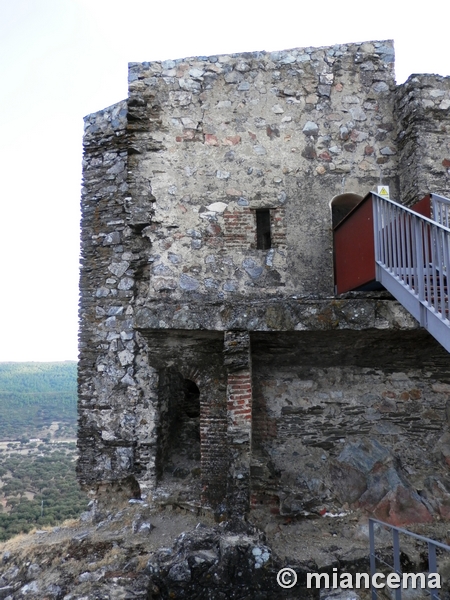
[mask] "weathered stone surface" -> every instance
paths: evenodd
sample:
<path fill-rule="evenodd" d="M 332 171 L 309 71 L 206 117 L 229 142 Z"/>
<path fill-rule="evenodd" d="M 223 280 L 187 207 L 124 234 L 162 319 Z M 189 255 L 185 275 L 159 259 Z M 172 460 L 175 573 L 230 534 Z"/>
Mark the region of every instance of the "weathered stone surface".
<path fill-rule="evenodd" d="M 403 526 L 418 523 L 428 523 L 432 521 L 432 516 L 417 494 L 411 490 L 399 484 L 396 488 L 392 489 L 382 498 L 373 511 L 373 513 L 378 519 L 396 526 Z"/>
<path fill-rule="evenodd" d="M 448 514 L 445 477 L 450 461 L 450 444 L 447 440 L 448 358 L 389 294 L 357 292 L 341 297 L 334 296 L 332 198 L 347 193 L 362 197 L 381 181 L 390 187 L 391 196 L 409 203 L 430 190 L 447 193 L 450 150 L 448 135 L 449 79 L 417 75 L 395 89 L 391 41 L 312 48 L 129 64 L 129 99 L 85 118 L 79 378 L 79 479 L 92 494 L 138 496 L 144 489 L 160 501 L 212 509 L 218 520 L 244 512 L 259 499 L 282 514 L 316 514 L 327 508 L 357 505 L 400 523 L 416 512 L 421 519 Z M 177 584 L 188 584 L 194 566 L 180 557 L 172 574 Z M 366 452 L 362 446 L 367 437 L 373 441 Z M 436 483 L 425 484 L 425 471 Z M 435 450 L 427 458 L 425 447 Z"/>
<path fill-rule="evenodd" d="M 410 205 L 428 193 L 435 191 L 445 196 L 450 195 L 450 185 L 445 166 L 442 162 L 449 154 L 449 141 L 447 133 L 450 119 L 448 110 L 440 110 L 441 101 L 450 101 L 450 79 L 435 75 L 412 75 L 406 82 L 397 88 L 396 115 L 399 122 L 399 127 L 397 137 L 397 148 L 399 155 L 399 172 L 401 179 L 401 196 L 404 203 Z M 421 140 L 419 145 L 413 144 L 413 139 Z"/>

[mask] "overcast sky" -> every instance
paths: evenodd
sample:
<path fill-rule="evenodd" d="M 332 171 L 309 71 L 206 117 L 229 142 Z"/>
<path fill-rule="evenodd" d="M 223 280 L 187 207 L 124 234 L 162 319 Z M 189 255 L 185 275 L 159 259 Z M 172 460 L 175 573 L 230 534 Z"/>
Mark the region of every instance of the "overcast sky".
<path fill-rule="evenodd" d="M 450 11 L 447 0 L 436 0 L 428 5 L 379 0 L 375 2 L 323 0 L 319 2 L 242 0 L 209 1 L 95 0 L 0 0 L 0 157 L 2 233 L 0 237 L 1 282 L 0 319 L 0 361 L 24 361 L 73 360 L 77 358 L 77 332 L 79 221 L 83 116 L 112 104 L 127 96 L 127 62 L 144 61 L 259 50 L 273 50 L 371 40 L 395 39 L 397 83 L 401 83 L 412 73 L 437 73 L 450 76 L 450 64 L 447 40 Z"/>

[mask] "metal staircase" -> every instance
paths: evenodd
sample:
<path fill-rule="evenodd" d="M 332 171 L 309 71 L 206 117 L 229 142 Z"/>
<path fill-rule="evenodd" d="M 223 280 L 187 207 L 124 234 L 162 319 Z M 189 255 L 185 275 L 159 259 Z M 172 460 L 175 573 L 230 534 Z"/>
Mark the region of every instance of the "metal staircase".
<path fill-rule="evenodd" d="M 448 289 L 448 276 L 450 272 L 450 200 L 434 194 L 431 195 L 432 218 L 427 218 L 406 207 L 372 192 L 375 256 L 376 269 L 375 277 L 438 341 L 450 353 L 450 307 Z"/>

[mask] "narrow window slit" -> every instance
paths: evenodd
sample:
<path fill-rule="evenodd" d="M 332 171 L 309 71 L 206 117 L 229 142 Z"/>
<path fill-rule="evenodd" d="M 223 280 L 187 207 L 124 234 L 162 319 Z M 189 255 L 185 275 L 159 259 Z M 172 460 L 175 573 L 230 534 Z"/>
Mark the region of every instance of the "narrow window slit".
<path fill-rule="evenodd" d="M 263 249 L 263 250 L 271 248 L 271 228 L 270 209 L 256 209 L 256 229 L 257 245 L 257 249 Z"/>

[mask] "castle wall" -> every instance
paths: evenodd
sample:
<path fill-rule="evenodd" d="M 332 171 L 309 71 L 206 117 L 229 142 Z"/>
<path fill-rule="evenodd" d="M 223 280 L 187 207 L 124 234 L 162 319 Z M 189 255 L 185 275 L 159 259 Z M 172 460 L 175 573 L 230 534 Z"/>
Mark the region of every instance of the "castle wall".
<path fill-rule="evenodd" d="M 401 188 L 411 200 L 426 186 L 448 185 L 449 147 L 445 137 L 448 80 L 418 77 L 410 80 L 395 94 L 391 41 L 147 63 L 129 65 L 129 99 L 85 118 L 82 212 L 79 391 L 79 480 L 86 489 L 131 495 L 148 492 L 158 501 L 208 506 L 218 513 L 244 512 L 265 486 L 277 500 L 277 510 L 293 513 L 301 491 L 294 460 L 284 479 L 278 475 L 288 451 L 311 455 L 330 490 L 338 488 L 330 466 L 346 471 L 339 462 L 341 438 L 350 444 L 356 431 L 360 443 L 368 431 L 375 441 L 389 439 L 387 454 L 374 447 L 369 452 L 381 452 L 387 466 L 399 440 L 400 455 L 412 429 L 398 423 L 407 411 L 397 398 L 383 333 L 411 334 L 412 347 L 426 347 L 416 322 L 386 294 L 334 298 L 331 198 L 345 192 L 364 195 L 382 180 L 397 199 Z M 420 439 L 422 445 L 446 432 L 437 423 L 444 410 L 444 396 L 432 386 L 446 379 L 439 370 L 433 383 L 403 342 L 391 343 L 399 373 L 406 373 L 408 399 L 422 402 L 420 416 L 429 427 Z M 166 468 L 173 449 L 185 378 L 199 388 L 199 438 L 186 463 L 180 488 Z M 385 399 L 399 431 L 384 434 L 375 427 L 386 420 Z M 370 345 L 373 373 L 360 361 L 361 347 Z M 270 221 L 270 245 L 256 224 L 260 217 Z M 261 360 L 261 348 L 270 347 L 274 362 Z M 411 371 L 399 363 L 399 355 L 412 358 Z M 418 399 L 411 396 L 410 389 L 421 391 Z M 362 413 L 368 423 L 359 431 Z M 349 503 L 336 492 L 339 505 Z M 398 134 L 396 119 L 407 134 Z M 198 424 L 186 422 L 186 432 Z"/>
<path fill-rule="evenodd" d="M 450 196 L 450 142 L 448 134 L 450 130 L 450 79 L 435 75 L 412 75 L 404 84 L 398 87 L 396 94 L 396 113 L 399 126 L 398 144 L 399 156 L 399 174 L 401 182 L 400 196 L 403 203 L 410 205 L 432 192 L 445 196 Z"/>
<path fill-rule="evenodd" d="M 148 203 L 154 211 L 152 223 L 141 232 L 151 241 L 148 299 L 154 299 L 166 295 L 176 299 L 193 293 L 216 299 L 264 295 L 333 293 L 333 276 L 330 200 L 336 195 L 348 191 L 365 195 L 381 178 L 397 192 L 397 159 L 392 94 L 394 90 L 393 49 L 391 41 L 269 53 L 265 52 L 149 63 L 131 63 L 129 74 L 129 109 L 151 113 L 145 144 L 139 146 L 130 168 L 132 178 L 147 182 Z M 255 210 L 270 209 L 272 248 L 257 249 Z"/>
<path fill-rule="evenodd" d="M 450 365 L 447 353 L 421 332 L 409 332 L 397 337 L 388 332 L 373 334 L 343 332 L 340 336 L 309 334 L 288 335 L 282 340 L 269 334 L 255 334 L 252 339 L 254 396 L 253 405 L 252 506 L 269 505 L 273 512 L 288 515 L 320 514 L 325 511 L 337 513 L 347 509 L 362 508 L 385 520 L 399 524 L 430 519 L 432 514 L 450 517 L 450 483 L 448 478 L 450 382 Z M 353 355 L 350 346 L 358 348 Z"/>
<path fill-rule="evenodd" d="M 127 102 L 121 102 L 85 119 L 82 208 L 81 271 L 80 277 L 79 392 L 79 433 L 78 442 L 80 453 L 78 471 L 82 482 L 93 480 L 99 483 L 116 478 L 129 476 L 133 469 L 134 409 L 136 398 L 126 387 L 132 375 L 131 366 L 134 355 L 134 336 L 130 311 L 130 300 L 133 294 L 133 287 L 130 275 L 130 252 L 125 250 L 127 233 L 124 202 L 127 192 Z"/>

